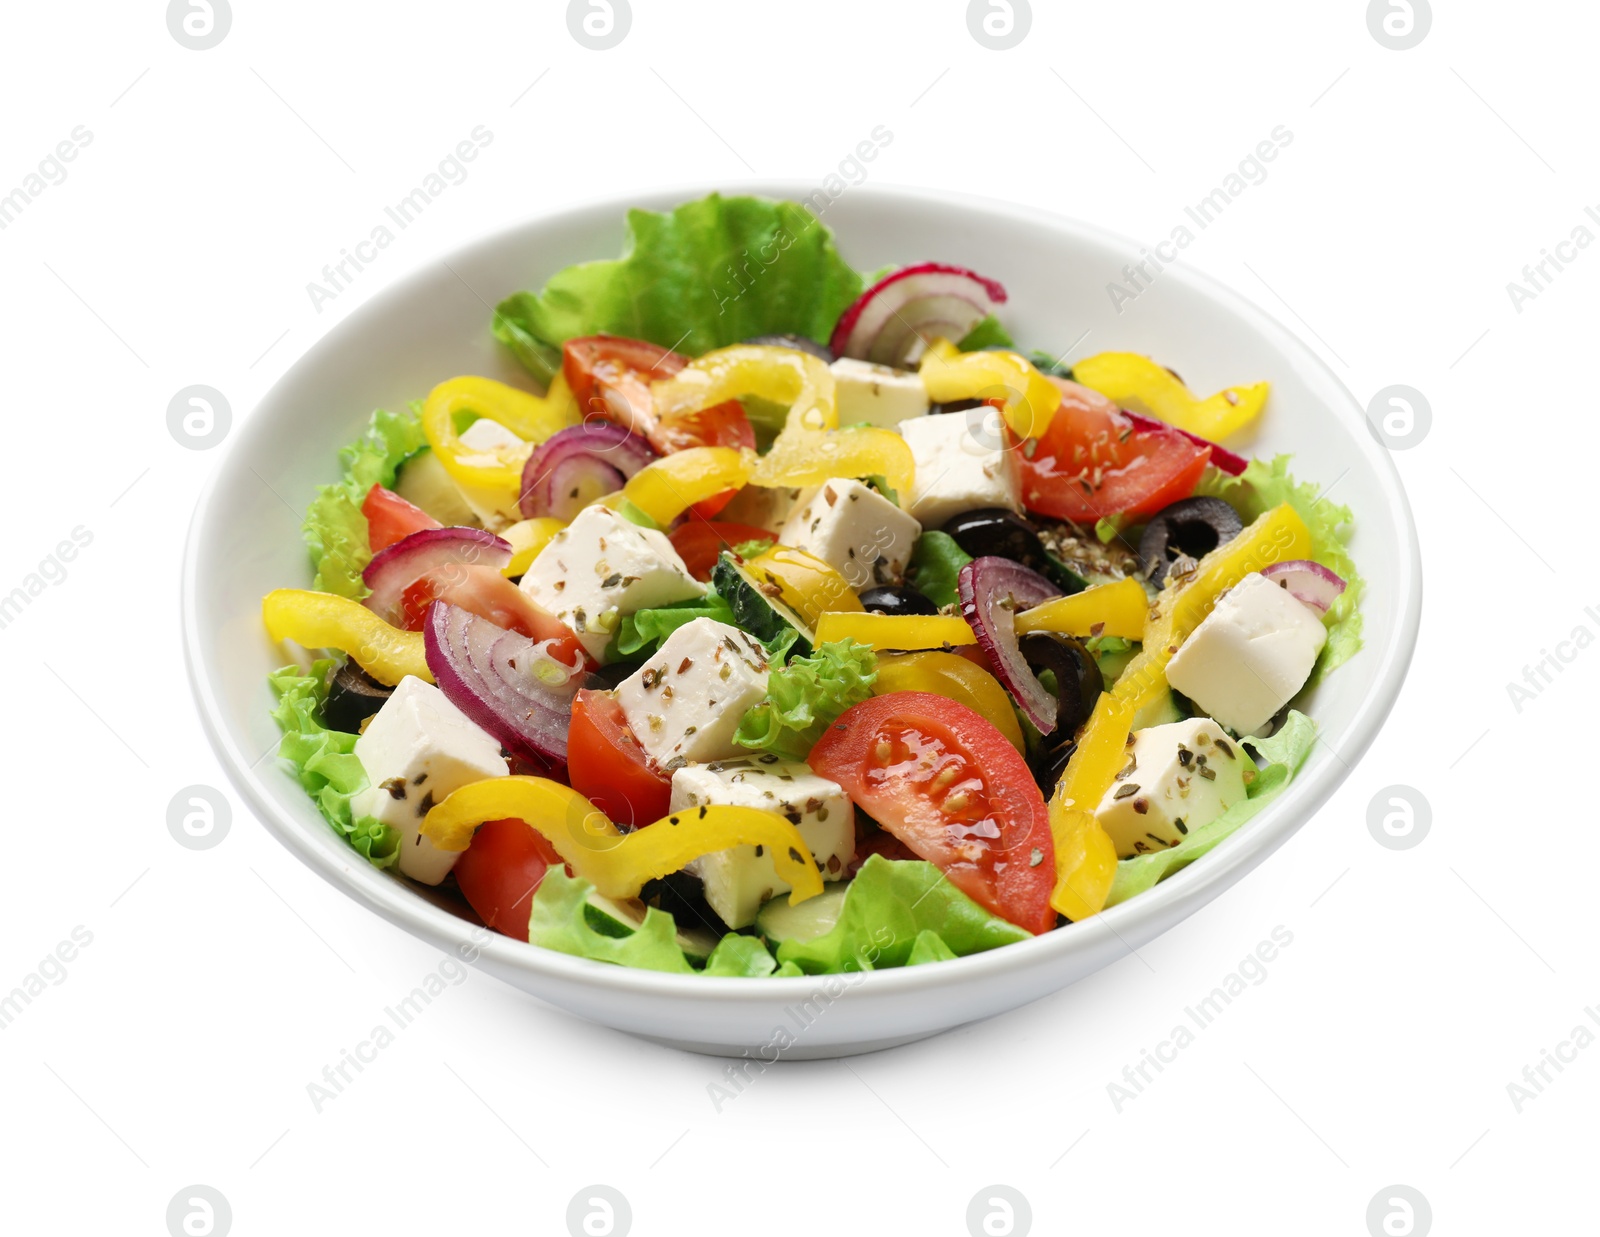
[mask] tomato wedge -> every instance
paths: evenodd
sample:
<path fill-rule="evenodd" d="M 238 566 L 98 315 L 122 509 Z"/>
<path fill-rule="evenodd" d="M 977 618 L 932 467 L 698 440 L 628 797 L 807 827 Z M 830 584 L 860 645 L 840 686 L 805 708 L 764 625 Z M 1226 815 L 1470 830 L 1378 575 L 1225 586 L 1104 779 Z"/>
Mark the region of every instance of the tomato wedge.
<path fill-rule="evenodd" d="M 992 912 L 1036 934 L 1053 929 L 1057 917 L 1049 902 L 1055 879 L 1054 851 L 1047 807 L 1021 755 L 993 725 L 973 710 L 931 692 L 895 692 L 876 697 L 848 709 L 810 751 L 808 762 L 817 773 L 840 784 L 855 804 L 922 858 L 938 866 L 958 889 Z"/>
<path fill-rule="evenodd" d="M 568 773 L 570 785 L 619 825 L 645 826 L 666 817 L 670 809 L 671 780 L 655 767 L 635 737 L 613 692 L 582 689 L 575 696 L 568 740 Z"/>
<path fill-rule="evenodd" d="M 752 541 L 776 542 L 776 536 L 763 528 L 730 522 L 713 522 L 691 518 L 670 534 L 671 543 L 695 579 L 704 582 L 710 579 L 711 571 L 722 550 Z"/>
<path fill-rule="evenodd" d="M 647 341 L 604 335 L 571 339 L 564 345 L 563 372 L 584 416 L 597 415 L 616 422 L 647 438 L 663 454 L 698 446 L 756 447 L 755 435 L 740 403 L 732 401 L 704 410 L 663 419 L 656 416 L 649 384 L 674 376 L 690 362 L 686 356 Z"/>
<path fill-rule="evenodd" d="M 482 564 L 455 564 L 419 578 L 403 591 L 401 603 L 401 625 L 408 631 L 422 631 L 430 603 L 438 599 L 459 607 L 495 624 L 538 641 L 550 641 L 549 653 L 569 666 L 588 664 L 588 657 L 576 635 L 497 570 Z"/>
<path fill-rule="evenodd" d="M 1141 428 L 1105 397 L 1081 385 L 1053 378 L 1063 393 L 1063 403 L 1031 455 L 1022 452 L 1023 501 L 1028 510 L 1085 525 L 1113 515 L 1150 516 L 1172 503 L 1190 496 L 1210 459 L 1211 449 L 1164 425 Z"/>
<path fill-rule="evenodd" d="M 416 532 L 444 527 L 437 520 L 395 493 L 379 485 L 373 485 L 362 504 L 362 512 L 368 523 L 370 549 L 374 555 Z"/>
<path fill-rule="evenodd" d="M 522 820 L 505 819 L 486 822 L 477 829 L 467 850 L 460 856 L 453 870 L 458 885 L 472 908 L 489 928 L 516 939 L 528 941 L 532 898 L 549 868 L 560 865 L 562 861 L 546 839 Z"/>

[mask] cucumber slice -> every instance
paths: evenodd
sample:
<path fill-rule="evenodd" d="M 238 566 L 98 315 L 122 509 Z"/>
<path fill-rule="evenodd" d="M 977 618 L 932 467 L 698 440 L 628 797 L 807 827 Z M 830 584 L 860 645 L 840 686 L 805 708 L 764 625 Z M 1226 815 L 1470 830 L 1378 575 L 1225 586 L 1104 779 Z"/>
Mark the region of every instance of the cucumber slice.
<path fill-rule="evenodd" d="M 1161 693 L 1159 697 L 1141 708 L 1134 716 L 1130 729 L 1137 730 L 1184 720 L 1188 715 L 1179 705 L 1173 693 L 1169 690 Z"/>
<path fill-rule="evenodd" d="M 475 525 L 478 521 L 456 485 L 432 450 L 425 447 L 405 463 L 399 471 L 395 488 L 396 494 L 447 526 Z"/>
<path fill-rule="evenodd" d="M 595 891 L 590 891 L 585 908 L 585 917 L 590 927 L 603 935 L 620 938 L 630 935 L 642 926 L 646 913 L 644 904 L 635 900 L 621 901 L 607 898 Z M 717 944 L 719 937 L 706 929 L 678 927 L 676 934 L 677 943 L 691 962 L 703 964 Z"/>
<path fill-rule="evenodd" d="M 815 643 L 815 633 L 795 610 L 769 591 L 774 587 L 761 581 L 730 553 L 723 551 L 712 571 L 712 586 L 726 600 L 733 612 L 736 624 L 767 644 L 788 630 L 796 631 L 797 637 L 791 656 L 809 656 Z"/>
<path fill-rule="evenodd" d="M 792 907 L 787 894 L 774 898 L 763 905 L 757 915 L 756 926 L 761 935 L 774 944 L 787 940 L 805 943 L 825 934 L 835 926 L 841 914 L 848 887 L 846 882 L 829 885 L 824 892 Z"/>

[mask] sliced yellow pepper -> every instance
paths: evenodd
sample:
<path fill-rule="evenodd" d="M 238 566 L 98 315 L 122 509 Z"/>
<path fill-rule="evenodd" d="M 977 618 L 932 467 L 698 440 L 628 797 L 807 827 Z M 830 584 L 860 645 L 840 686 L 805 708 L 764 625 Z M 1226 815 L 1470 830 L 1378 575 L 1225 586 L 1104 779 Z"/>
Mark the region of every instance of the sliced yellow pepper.
<path fill-rule="evenodd" d="M 1228 388 L 1203 400 L 1194 396 L 1180 379 L 1150 358 L 1132 353 L 1106 352 L 1075 363 L 1072 368 L 1074 380 L 1099 392 L 1119 405 L 1143 412 L 1186 431 L 1217 442 L 1243 429 L 1261 413 L 1270 391 L 1270 383 L 1262 382 L 1244 387 Z"/>
<path fill-rule="evenodd" d="M 810 628 L 815 629 L 823 614 L 830 612 L 862 613 L 863 608 L 858 596 L 842 575 L 824 560 L 805 551 L 776 545 L 762 553 L 745 561 L 745 567 L 760 581 L 778 588 L 781 600 L 797 612 Z"/>
<path fill-rule="evenodd" d="M 976 644 L 976 637 L 970 625 L 958 616 L 911 616 L 874 613 L 845 613 L 832 612 L 822 615 L 816 626 L 817 644 L 824 644 L 849 638 L 875 650 L 924 650 Z"/>
<path fill-rule="evenodd" d="M 625 835 L 583 795 L 559 783 L 538 777 L 512 776 L 482 780 L 460 788 L 430 810 L 419 828 L 440 850 L 465 851 L 478 825 L 490 820 L 521 819 L 544 836 L 577 876 L 590 882 L 606 898 L 636 897 L 646 882 L 678 871 L 695 858 L 740 845 L 765 846 L 771 853 L 776 874 L 791 885 L 791 906 L 823 892 L 823 883 L 812 854 L 795 826 L 778 814 L 753 807 L 713 806 L 687 809 Z"/>
<path fill-rule="evenodd" d="M 968 399 L 1003 400 L 1002 416 L 1019 439 L 1038 438 L 1045 433 L 1062 401 L 1061 391 L 1020 354 L 1007 351 L 984 351 L 963 353 L 946 340 L 934 340 L 921 360 L 920 373 L 931 401 L 941 403 Z"/>
<path fill-rule="evenodd" d="M 672 453 L 652 462 L 629 479 L 622 492 L 623 496 L 664 528 L 692 505 L 726 491 L 740 489 L 748 482 L 756 463 L 755 452 L 727 447 L 695 447 Z"/>
<path fill-rule="evenodd" d="M 471 412 L 496 422 L 529 443 L 540 443 L 561 429 L 577 424 L 581 418 L 576 402 L 563 381 L 552 385 L 553 398 L 542 398 L 488 378 L 467 375 L 441 383 L 427 396 L 422 413 L 422 428 L 432 450 L 456 483 L 514 495 L 520 492 L 526 452 L 507 447 L 490 452 L 476 451 L 463 445 L 455 427 L 457 414 Z"/>
<path fill-rule="evenodd" d="M 880 695 L 903 691 L 933 692 L 964 705 L 991 722 L 1019 752 L 1025 752 L 1025 740 L 1009 695 L 993 675 L 967 658 L 955 653 L 933 650 L 880 656 L 874 694 Z"/>
<path fill-rule="evenodd" d="M 1127 702 L 1102 693 L 1048 805 L 1057 869 L 1057 882 L 1051 898 L 1052 907 L 1075 923 L 1102 911 L 1109 893 L 1118 861 L 1114 843 L 1093 814 L 1126 762 L 1126 743 L 1135 711 Z"/>
<path fill-rule="evenodd" d="M 423 633 L 394 628 L 361 603 L 334 594 L 282 588 L 269 593 L 263 600 L 263 621 L 273 641 L 292 640 L 309 649 L 328 648 L 344 651 L 376 680 L 393 687 L 408 675 L 434 682 L 426 661 Z"/>
<path fill-rule="evenodd" d="M 503 574 L 510 578 L 518 577 L 525 573 L 533 561 L 549 542 L 565 525 L 562 521 L 551 517 L 538 517 L 521 521 L 498 534 L 512 546 L 513 552 L 511 560 L 503 570 Z"/>
<path fill-rule="evenodd" d="M 828 365 L 816 356 L 792 349 L 759 345 L 736 345 L 710 352 L 693 361 L 675 376 L 650 386 L 656 412 L 663 417 L 690 413 L 749 395 L 789 406 L 787 426 L 815 430 L 831 429 L 837 425 L 836 382 Z"/>
<path fill-rule="evenodd" d="M 1142 585 L 1132 577 L 1115 582 L 1089 588 L 1076 594 L 1050 601 L 1017 614 L 1015 624 L 1018 634 L 1040 631 L 1058 633 L 1079 638 L 1101 635 L 1113 636 L 1131 640 L 1142 640 L 1150 602 Z"/>
<path fill-rule="evenodd" d="M 1138 709 L 1154 701 L 1167 687 L 1165 673 L 1170 658 L 1212 609 L 1220 595 L 1245 577 L 1275 562 L 1310 557 L 1312 540 L 1305 524 L 1290 505 L 1283 504 L 1259 516 L 1248 528 L 1201 559 L 1193 572 L 1166 585 L 1150 609 L 1140 652 L 1129 662 L 1112 691 Z"/>
<path fill-rule="evenodd" d="M 915 476 L 915 460 L 905 439 L 895 432 L 871 426 L 854 426 L 831 431 L 786 429 L 761 459 L 751 477 L 753 484 L 770 488 L 817 486 L 833 479 L 882 476 L 899 495 L 909 495 Z"/>

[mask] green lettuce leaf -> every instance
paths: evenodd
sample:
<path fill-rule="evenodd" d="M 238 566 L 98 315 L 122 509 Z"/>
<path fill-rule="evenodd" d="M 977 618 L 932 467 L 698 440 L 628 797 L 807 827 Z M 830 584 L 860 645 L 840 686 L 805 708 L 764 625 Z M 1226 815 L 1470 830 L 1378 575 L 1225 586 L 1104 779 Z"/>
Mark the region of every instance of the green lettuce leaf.
<path fill-rule="evenodd" d="M 569 339 L 603 332 L 646 340 L 693 356 L 764 333 L 793 333 L 826 342 L 842 312 L 862 293 L 862 279 L 836 252 L 831 232 L 799 204 L 755 197 L 711 195 L 664 213 L 629 211 L 622 258 L 574 265 L 554 274 L 540 293 L 518 292 L 497 306 L 493 332 L 542 381 L 550 381 L 559 365 L 561 345 Z"/>
<path fill-rule="evenodd" d="M 416 406 L 404 413 L 375 410 L 365 435 L 340 451 L 345 473 L 338 484 L 321 487 L 306 513 L 303 529 L 316 574 L 312 588 L 361 601 L 369 593 L 360 576 L 371 558 L 367 521 L 359 508 L 374 484 L 393 488 L 400 465 L 427 445 Z"/>
<path fill-rule="evenodd" d="M 640 969 L 687 974 L 693 971 L 676 939 L 676 926 L 671 914 L 651 907 L 638 931 L 616 937 L 599 931 L 590 923 L 585 907 L 593 885 L 584 879 L 567 876 L 564 868 L 556 865 L 548 870 L 533 898 L 530 920 L 530 941 L 536 945 L 570 955 Z"/>
<path fill-rule="evenodd" d="M 293 665 L 269 674 L 269 682 L 279 699 L 272 715 L 283 731 L 278 755 L 293 766 L 298 779 L 328 823 L 377 868 L 389 868 L 399 860 L 400 832 L 370 817 L 354 818 L 350 800 L 368 785 L 367 775 L 353 751 L 358 735 L 325 729 L 320 720 L 331 676 L 338 663 L 331 659 L 317 661 L 308 673 Z"/>
<path fill-rule="evenodd" d="M 944 879 L 937 867 L 922 861 L 893 861 L 870 855 L 848 887 L 838 921 L 828 933 L 806 942 L 783 941 L 776 952 L 780 963 L 793 964 L 806 974 L 827 974 L 889 968 L 918 963 L 971 954 L 1030 938 L 1030 933 L 986 911 Z"/>
<path fill-rule="evenodd" d="M 1015 342 L 999 319 L 990 314 L 976 326 L 958 344 L 960 351 L 976 351 L 993 347 L 1012 348 Z"/>
<path fill-rule="evenodd" d="M 708 591 L 703 598 L 689 600 L 672 606 L 638 611 L 622 619 L 606 656 L 607 663 L 621 660 L 646 659 L 654 654 L 664 640 L 680 627 L 698 618 L 707 617 L 723 623 L 736 625 L 732 610 L 724 599 L 713 591 Z"/>
<path fill-rule="evenodd" d="M 1115 905 L 1154 886 L 1163 878 L 1203 856 L 1245 824 L 1287 786 L 1303 764 L 1316 741 L 1315 723 L 1298 711 L 1291 711 L 1279 731 L 1268 739 L 1245 738 L 1258 757 L 1258 773 L 1247 789 L 1248 796 L 1206 826 L 1193 831 L 1176 847 L 1119 861 L 1106 906 Z"/>
<path fill-rule="evenodd" d="M 908 565 L 908 577 L 918 590 L 939 606 L 952 605 L 958 601 L 957 582 L 960 569 L 972 560 L 952 537 L 941 531 L 926 531 L 919 537 Z"/>
<path fill-rule="evenodd" d="M 723 936 L 708 958 L 703 973 L 704 975 L 743 978 L 758 978 L 773 975 L 779 966 L 762 940 L 758 937 L 731 932 Z"/>
<path fill-rule="evenodd" d="M 1266 511 L 1288 502 L 1302 518 L 1312 537 L 1312 558 L 1341 576 L 1348 586 L 1324 617 L 1329 636 L 1307 685 L 1315 685 L 1362 648 L 1362 616 L 1359 608 L 1366 586 L 1345 546 L 1346 528 L 1354 519 L 1351 509 L 1322 497 L 1316 483 L 1297 483 L 1288 470 L 1290 457 L 1282 454 L 1270 461 L 1252 460 L 1241 477 L 1230 477 L 1215 469 L 1208 469 L 1195 493 L 1223 498 L 1236 508 L 1247 525 Z"/>
<path fill-rule="evenodd" d="M 874 650 L 848 639 L 819 646 L 810 656 L 793 658 L 782 668 L 769 673 L 767 699 L 744 714 L 734 738 L 742 746 L 775 754 L 791 760 L 805 760 L 816 741 L 845 710 L 869 698 L 877 675 Z"/>

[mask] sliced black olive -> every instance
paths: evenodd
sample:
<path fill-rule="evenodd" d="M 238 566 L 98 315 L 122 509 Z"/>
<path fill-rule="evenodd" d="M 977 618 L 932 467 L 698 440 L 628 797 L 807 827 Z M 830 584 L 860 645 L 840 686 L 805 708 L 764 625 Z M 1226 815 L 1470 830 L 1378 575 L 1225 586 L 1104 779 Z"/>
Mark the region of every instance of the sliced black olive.
<path fill-rule="evenodd" d="M 1142 564 L 1150 579 L 1158 585 L 1164 582 L 1173 565 L 1181 559 L 1198 559 L 1239 534 L 1242 529 L 1242 521 L 1232 506 L 1223 500 L 1212 497 L 1197 497 L 1183 500 L 1166 507 L 1149 522 L 1140 540 L 1139 552 Z"/>
<path fill-rule="evenodd" d="M 362 722 L 376 714 L 393 693 L 394 689 L 377 681 L 353 661 L 347 661 L 334 673 L 323 708 L 324 724 L 330 730 L 347 733 L 359 733 Z"/>
<path fill-rule="evenodd" d="M 1035 570 L 1042 570 L 1047 562 L 1047 556 L 1037 528 L 1025 518 L 1006 508 L 983 508 L 966 512 L 951 519 L 943 527 L 942 531 L 951 536 L 966 553 L 974 557 L 996 556 L 1020 563 Z"/>
<path fill-rule="evenodd" d="M 831 365 L 836 358 L 830 348 L 809 338 L 793 334 L 768 334 L 749 338 L 743 342 L 752 345 L 783 347 L 808 353 Z"/>
<path fill-rule="evenodd" d="M 629 662 L 613 663 L 601 667 L 589 675 L 584 687 L 601 690 L 615 690 L 626 679 L 639 670 L 640 662 Z"/>
<path fill-rule="evenodd" d="M 963 412 L 982 406 L 984 401 L 972 398 L 943 403 L 934 403 L 930 405 L 929 414 L 936 415 Z"/>
<path fill-rule="evenodd" d="M 1081 642 L 1073 638 L 1055 633 L 1033 632 L 1022 636 L 1018 644 L 1025 659 L 1035 671 L 1051 670 L 1054 674 L 1057 686 L 1058 706 L 1056 734 L 1069 737 L 1087 721 L 1104 687 L 1103 677 L 1096 661 Z"/>
<path fill-rule="evenodd" d="M 937 615 L 940 611 L 933 601 L 916 589 L 907 585 L 878 587 L 866 590 L 860 594 L 860 600 L 866 612 L 890 615 Z"/>
<path fill-rule="evenodd" d="M 702 879 L 687 872 L 679 871 L 645 882 L 638 897 L 646 904 L 671 913 L 677 924 L 683 927 L 703 926 L 720 937 L 731 930 L 706 901 Z"/>
<path fill-rule="evenodd" d="M 1036 782 L 1047 799 L 1052 794 L 1077 746 L 1076 741 L 1069 741 L 1057 747 L 1046 749 L 1030 761 L 1030 769 L 1035 778 Z"/>

